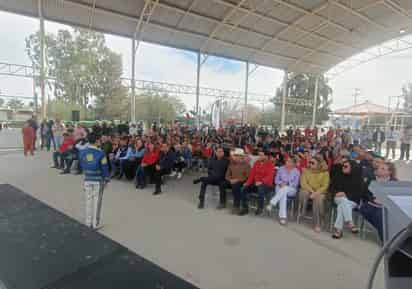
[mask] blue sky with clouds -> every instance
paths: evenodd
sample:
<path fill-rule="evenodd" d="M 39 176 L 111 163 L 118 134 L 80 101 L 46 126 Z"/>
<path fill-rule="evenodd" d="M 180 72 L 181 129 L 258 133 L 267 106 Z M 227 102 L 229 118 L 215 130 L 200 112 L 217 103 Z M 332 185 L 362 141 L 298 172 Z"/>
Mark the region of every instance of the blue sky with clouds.
<path fill-rule="evenodd" d="M 353 93 L 355 88 L 359 88 L 361 92 L 360 100 L 369 100 L 383 105 L 387 104 L 389 95 L 400 95 L 403 83 L 412 82 L 412 50 L 385 57 L 358 67 L 339 76 L 330 82 L 334 91 L 333 100 L 333 107 L 340 107 L 353 104 Z M 137 57 L 137 79 L 161 81 L 192 85 L 196 84 L 196 55 L 191 52 L 183 51 L 146 43 L 142 43 Z M 36 19 L 0 12 L 0 62 L 6 62 L 31 65 L 26 55 L 24 38 L 37 30 L 39 25 Z M 201 71 L 201 86 L 243 91 L 245 83 L 245 63 L 216 57 L 209 57 Z M 249 91 L 267 94 L 274 94 L 275 89 L 282 83 L 283 71 L 261 67 L 250 77 Z M 8 94 L 32 96 L 32 80 L 20 78 L 0 76 L 0 90 Z M 115 51 L 122 54 L 124 67 L 124 76 L 129 78 L 131 69 L 131 43 L 129 39 L 108 35 L 106 37 L 108 46 Z M 46 32 L 55 33 L 59 29 L 68 27 L 54 23 L 46 22 Z M 189 109 L 194 106 L 194 96 L 181 96 Z M 201 97 L 201 105 L 205 106 L 212 100 Z"/>

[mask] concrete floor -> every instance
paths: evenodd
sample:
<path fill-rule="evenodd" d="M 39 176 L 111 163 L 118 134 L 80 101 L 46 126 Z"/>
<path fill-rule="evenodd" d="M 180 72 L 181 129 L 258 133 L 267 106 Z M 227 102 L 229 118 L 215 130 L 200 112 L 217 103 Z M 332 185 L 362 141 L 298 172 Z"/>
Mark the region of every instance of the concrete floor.
<path fill-rule="evenodd" d="M 124 181 L 113 181 L 108 187 L 104 196 L 102 233 L 126 246 L 135 252 L 200 287 L 207 289 L 250 289 L 271 288 L 294 289 L 347 289 L 364 288 L 369 271 L 369 267 L 379 250 L 377 242 L 361 240 L 347 232 L 342 240 L 332 240 L 329 233 L 315 234 L 308 225 L 298 225 L 291 221 L 287 227 L 282 227 L 272 219 L 265 217 L 246 216 L 242 217 L 230 215 L 228 211 L 217 211 L 210 206 L 200 212 L 196 207 L 198 186 L 191 185 L 192 176 L 186 175 L 182 181 L 170 181 L 163 195 L 153 197 L 150 190 L 136 191 L 131 183 Z M 72 175 L 62 177 L 53 169 L 49 169 L 51 154 L 45 152 L 39 153 L 33 158 L 25 158 L 18 152 L 0 154 L 0 183 L 11 183 L 51 206 L 80 221 L 83 221 L 83 202 L 81 190 L 81 177 Z M 400 175 L 403 180 L 411 179 L 410 165 L 401 164 Z M 376 288 L 383 288 L 383 279 L 381 273 L 376 283 Z"/>

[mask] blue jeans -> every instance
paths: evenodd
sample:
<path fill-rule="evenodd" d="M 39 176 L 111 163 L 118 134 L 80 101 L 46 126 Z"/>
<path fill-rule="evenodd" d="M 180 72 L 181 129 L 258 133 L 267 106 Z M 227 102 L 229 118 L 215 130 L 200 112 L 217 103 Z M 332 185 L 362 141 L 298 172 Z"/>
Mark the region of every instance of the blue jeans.
<path fill-rule="evenodd" d="M 144 168 L 142 166 L 138 166 L 136 173 L 136 185 L 145 185 L 145 175 Z"/>
<path fill-rule="evenodd" d="M 383 239 L 383 226 L 382 207 L 371 205 L 373 204 L 367 203 L 365 203 L 361 206 L 360 211 L 361 215 L 378 231 L 379 236 L 382 241 Z"/>
<path fill-rule="evenodd" d="M 334 201 L 337 206 L 337 215 L 334 227 L 339 230 L 343 229 L 344 222 L 349 223 L 353 223 L 352 214 L 353 209 L 358 205 L 352 201 L 351 201 L 345 197 L 335 197 Z"/>
<path fill-rule="evenodd" d="M 59 149 L 62 143 L 63 137 L 61 136 L 54 136 L 54 139 L 55 145 L 57 148 L 58 149 Z"/>
<path fill-rule="evenodd" d="M 262 184 L 258 186 L 254 185 L 247 186 L 242 188 L 241 193 L 241 200 L 243 209 L 248 209 L 249 194 L 256 189 L 258 193 L 258 209 L 263 209 L 265 197 L 268 198 L 268 194 L 271 192 L 272 188 Z"/>

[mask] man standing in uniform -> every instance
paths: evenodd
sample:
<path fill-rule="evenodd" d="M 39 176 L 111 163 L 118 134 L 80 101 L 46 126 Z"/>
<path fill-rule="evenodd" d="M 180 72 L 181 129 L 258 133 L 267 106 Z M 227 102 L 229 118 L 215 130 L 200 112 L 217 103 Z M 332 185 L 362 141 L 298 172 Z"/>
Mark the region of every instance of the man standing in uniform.
<path fill-rule="evenodd" d="M 97 147 L 100 142 L 100 136 L 95 134 L 89 134 L 88 138 L 89 146 L 80 152 L 79 159 L 81 168 L 84 175 L 84 181 L 83 186 L 85 195 L 86 209 L 86 225 L 94 229 L 98 229 L 99 227 L 103 193 L 105 185 L 109 182 L 110 179 L 108 163 L 105 153 Z"/>

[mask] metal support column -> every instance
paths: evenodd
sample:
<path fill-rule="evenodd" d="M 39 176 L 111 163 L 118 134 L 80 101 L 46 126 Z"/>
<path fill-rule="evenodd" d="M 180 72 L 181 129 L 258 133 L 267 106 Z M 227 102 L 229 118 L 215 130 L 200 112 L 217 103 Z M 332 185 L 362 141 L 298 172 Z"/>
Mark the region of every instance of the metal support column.
<path fill-rule="evenodd" d="M 131 99 L 130 104 L 131 102 L 131 108 L 130 112 L 131 116 L 130 120 L 132 123 L 136 123 L 136 93 L 135 89 L 136 85 L 135 76 L 136 56 L 137 51 L 136 50 L 136 40 L 133 36 L 132 43 L 132 61 L 131 80 Z"/>
<path fill-rule="evenodd" d="M 201 55 L 200 51 L 198 51 L 197 58 L 197 73 L 196 92 L 196 125 L 197 129 L 200 129 L 200 112 L 199 108 L 200 90 L 200 78 L 201 60 Z"/>
<path fill-rule="evenodd" d="M 43 119 L 47 118 L 47 104 L 46 97 L 45 76 L 45 29 L 43 13 L 43 0 L 38 0 L 38 14 L 40 22 L 40 82 L 41 98 L 42 104 L 41 111 L 41 115 Z"/>
<path fill-rule="evenodd" d="M 249 78 L 250 73 L 249 68 L 249 63 L 247 60 L 246 65 L 246 70 L 245 87 L 244 105 L 242 120 L 242 124 L 247 124 L 248 120 L 247 110 L 248 102 L 248 96 Z"/>
<path fill-rule="evenodd" d="M 32 77 L 33 83 L 33 90 L 34 108 L 34 115 L 37 121 L 38 117 L 38 96 L 36 90 L 36 78 L 35 67 L 33 63 L 32 67 L 32 71 L 33 79 Z"/>
<path fill-rule="evenodd" d="M 316 77 L 315 86 L 314 97 L 313 106 L 312 123 L 312 127 L 313 129 L 316 125 L 316 118 L 318 102 L 318 98 L 319 84 L 319 76 Z"/>
<path fill-rule="evenodd" d="M 283 88 L 282 100 L 281 109 L 281 123 L 280 130 L 283 131 L 285 130 L 285 120 L 286 114 L 285 116 L 286 110 L 286 101 L 288 90 L 288 71 L 286 70 L 284 71 Z"/>

